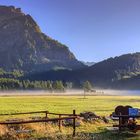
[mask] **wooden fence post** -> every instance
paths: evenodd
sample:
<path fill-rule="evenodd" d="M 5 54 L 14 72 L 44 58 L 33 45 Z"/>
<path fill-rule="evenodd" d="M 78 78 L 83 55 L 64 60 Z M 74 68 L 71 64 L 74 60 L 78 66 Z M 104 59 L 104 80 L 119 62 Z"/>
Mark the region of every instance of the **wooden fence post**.
<path fill-rule="evenodd" d="M 51 113 L 47 111 L 30 112 L 23 113 L 19 113 L 9 114 L 11 115 L 15 115 L 28 114 L 41 113 L 45 114 L 44 117 L 44 119 L 27 120 L 23 121 L 24 120 L 18 121 L 7 121 L 9 122 L 5 121 L 1 122 L 0 120 L 0 124 L 2 125 L 15 124 L 22 124 L 33 123 L 37 123 L 41 122 L 45 123 L 45 125 L 49 122 L 58 122 L 60 132 L 61 130 L 62 132 L 62 120 L 67 120 L 65 119 L 72 120 L 74 121 L 72 122 L 73 128 L 73 137 L 75 136 L 76 132 L 76 117 L 77 119 L 76 115 L 76 111 L 74 110 L 73 109 L 73 114 L 63 114 Z M 49 113 L 50 114 L 57 115 L 59 115 L 59 118 L 48 118 Z M 8 114 L 0 114 L 0 116 L 6 115 L 10 115 Z M 63 117 L 63 116 L 67 116 L 68 117 Z"/>
<path fill-rule="evenodd" d="M 61 127 L 62 129 L 62 120 L 60 120 L 58 121 L 59 125 L 59 131 L 61 132 L 62 131 Z M 59 118 L 61 118 L 61 115 L 59 115 Z"/>
<path fill-rule="evenodd" d="M 45 116 L 47 120 L 48 116 L 48 110 L 46 113 L 46 116 Z"/>
<path fill-rule="evenodd" d="M 120 112 L 119 116 L 120 114 L 119 119 L 119 133 L 121 131 L 122 121 L 122 120 L 121 114 L 122 115 Z"/>
<path fill-rule="evenodd" d="M 76 118 L 74 118 L 73 121 L 73 137 L 75 137 L 76 127 Z M 73 110 L 73 116 L 76 116 L 76 112 L 77 111 Z"/>

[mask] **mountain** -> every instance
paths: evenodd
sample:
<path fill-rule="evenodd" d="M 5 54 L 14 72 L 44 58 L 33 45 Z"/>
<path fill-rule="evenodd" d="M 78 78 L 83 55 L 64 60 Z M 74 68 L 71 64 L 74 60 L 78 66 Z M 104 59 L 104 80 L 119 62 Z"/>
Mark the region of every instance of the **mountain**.
<path fill-rule="evenodd" d="M 101 62 L 97 63 L 90 67 L 89 67 L 79 70 L 69 71 L 71 70 L 52 71 L 40 73 L 38 73 L 31 75 L 29 75 L 25 78 L 32 80 L 56 80 L 71 81 L 77 84 L 78 85 L 82 84 L 83 81 L 88 80 L 93 83 L 95 87 L 108 88 L 132 88 L 136 87 L 140 89 L 138 82 L 140 78 L 140 53 L 135 53 L 131 54 L 126 54 L 118 57 L 110 58 Z M 130 85 L 132 86 L 127 86 Z"/>
<path fill-rule="evenodd" d="M 21 71 L 30 72 L 23 76 L 18 76 L 20 80 L 24 79 L 35 80 L 61 80 L 65 82 L 70 81 L 74 82 L 78 86 L 82 84 L 84 80 L 88 80 L 93 83 L 95 87 L 116 88 L 122 88 L 126 87 L 129 88 L 138 87 L 138 83 L 140 78 L 140 54 L 139 52 L 131 54 L 127 54 L 120 56 L 108 59 L 90 66 L 86 66 L 75 58 L 74 54 L 70 51 L 68 47 L 53 39 L 41 32 L 40 28 L 30 15 L 27 15 L 22 12 L 20 8 L 16 8 L 12 6 L 6 7 L 8 6 L 0 6 L 0 68 L 4 69 L 7 73 L 5 72 L 4 76 L 7 78 L 11 77 L 11 74 L 14 77 L 9 71 L 14 71 L 14 74 L 19 75 L 24 75 L 17 72 L 15 70 Z M 2 73 L 1 77 L 3 77 Z"/>
<path fill-rule="evenodd" d="M 95 62 L 87 62 L 81 61 L 84 65 L 89 66 L 91 66 L 95 64 Z"/>
<path fill-rule="evenodd" d="M 112 88 L 120 89 L 124 88 L 122 89 L 127 89 L 140 90 L 140 83 L 139 85 L 140 81 L 140 74 L 135 75 L 134 77 L 134 75 L 131 77 L 124 78 L 117 81 L 114 81 L 112 85 Z"/>
<path fill-rule="evenodd" d="M 129 54 L 122 55 L 118 57 L 110 58 L 101 62 L 97 63 L 94 65 L 90 67 L 80 71 L 81 75 L 83 75 L 84 79 L 86 79 L 86 78 L 100 86 L 104 86 L 108 87 L 112 85 L 114 86 L 114 82 L 115 84 L 117 82 L 119 85 L 119 81 L 124 79 L 128 79 L 138 75 L 139 73 L 140 75 L 140 54 L 138 51 L 137 53 Z"/>
<path fill-rule="evenodd" d="M 85 66 L 83 64 L 76 59 L 73 53 L 69 50 L 67 46 L 64 45 L 53 39 L 41 32 L 40 28 L 30 15 L 27 15 L 22 12 L 20 8 L 16 8 L 12 6 L 6 7 L 8 6 L 0 6 L 0 68 L 2 68 L 7 71 L 19 70 L 28 72 L 43 71 L 47 71 L 54 68 L 55 69 L 77 69 L 82 68 Z"/>
<path fill-rule="evenodd" d="M 122 55 L 118 57 L 110 58 L 101 62 L 97 63 L 89 68 L 88 67 L 88 72 L 93 73 L 94 73 L 95 71 L 96 75 L 100 76 L 98 75 L 102 76 L 107 79 L 117 80 L 122 79 L 128 77 L 132 77 L 130 76 L 136 75 L 140 73 L 140 54 L 138 51 L 137 53 L 129 54 Z"/>

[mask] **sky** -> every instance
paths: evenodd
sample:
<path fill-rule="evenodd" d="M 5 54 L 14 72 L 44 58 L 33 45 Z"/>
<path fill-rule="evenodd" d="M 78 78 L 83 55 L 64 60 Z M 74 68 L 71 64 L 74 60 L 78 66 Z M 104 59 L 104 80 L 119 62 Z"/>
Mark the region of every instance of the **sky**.
<path fill-rule="evenodd" d="M 12 5 L 16 7 L 20 7 L 24 13 L 31 15 L 38 24 L 43 32 L 53 38 L 68 46 L 69 48 L 74 54 L 78 60 L 85 61 L 98 62 L 108 58 L 117 56 L 128 53 L 140 52 L 140 0 L 0 0 L 0 5 L 8 5 L 6 6 Z"/>

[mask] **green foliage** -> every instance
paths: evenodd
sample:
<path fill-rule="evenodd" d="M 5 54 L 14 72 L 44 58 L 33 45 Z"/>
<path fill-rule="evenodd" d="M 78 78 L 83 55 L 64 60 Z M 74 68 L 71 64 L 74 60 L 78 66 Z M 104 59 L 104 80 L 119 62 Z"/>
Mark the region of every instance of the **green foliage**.
<path fill-rule="evenodd" d="M 54 82 L 49 80 L 45 81 L 47 80 L 24 80 L 21 78 L 25 76 L 24 75 L 23 71 L 15 70 L 11 72 L 4 71 L 3 69 L 0 69 L 0 89 L 3 90 L 20 89 L 32 89 L 43 90 L 47 90 L 51 92 L 54 91 L 59 91 L 64 92 L 66 86 L 66 88 L 72 88 L 72 84 L 71 82 L 67 82 L 67 85 L 66 82 L 64 87 L 64 83 L 61 81 L 54 81 Z"/>
<path fill-rule="evenodd" d="M 67 89 L 72 89 L 73 85 L 73 83 L 71 82 L 66 82 L 65 85 Z"/>
<path fill-rule="evenodd" d="M 62 81 L 53 81 L 55 82 L 49 81 L 34 81 L 24 80 L 22 81 L 10 78 L 0 78 L 0 89 L 3 90 L 19 89 L 36 89 L 40 90 L 38 89 L 42 90 L 43 88 L 43 90 L 54 91 L 52 90 L 57 91 L 61 91 L 61 92 L 65 90 L 63 89 L 65 89 L 63 84 Z"/>
<path fill-rule="evenodd" d="M 5 72 L 1 67 L 0 70 L 0 75 L 3 75 Z"/>
<path fill-rule="evenodd" d="M 83 84 L 83 88 L 85 92 L 88 92 L 92 90 L 92 86 L 90 82 L 89 81 L 85 81 Z"/>
<path fill-rule="evenodd" d="M 19 89 L 21 87 L 21 83 L 17 80 L 8 78 L 1 78 L 0 81 L 0 89 Z"/>
<path fill-rule="evenodd" d="M 52 91 L 53 87 L 52 86 L 52 82 L 50 81 L 46 81 L 46 86 L 45 86 L 48 90 Z"/>
<path fill-rule="evenodd" d="M 53 84 L 53 89 L 59 91 L 64 91 L 64 86 L 62 82 L 63 81 L 55 81 Z"/>

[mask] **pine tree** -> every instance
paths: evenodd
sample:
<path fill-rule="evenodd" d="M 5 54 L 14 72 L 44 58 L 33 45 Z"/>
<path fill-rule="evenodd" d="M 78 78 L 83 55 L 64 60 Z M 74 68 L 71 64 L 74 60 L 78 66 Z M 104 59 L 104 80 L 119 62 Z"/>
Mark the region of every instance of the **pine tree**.
<path fill-rule="evenodd" d="M 84 99 L 86 95 L 86 92 L 90 92 L 92 90 L 92 86 L 90 82 L 89 81 L 85 81 L 83 84 L 84 94 Z"/>

